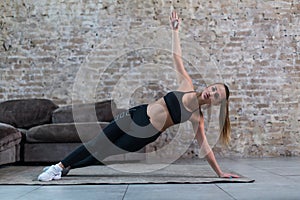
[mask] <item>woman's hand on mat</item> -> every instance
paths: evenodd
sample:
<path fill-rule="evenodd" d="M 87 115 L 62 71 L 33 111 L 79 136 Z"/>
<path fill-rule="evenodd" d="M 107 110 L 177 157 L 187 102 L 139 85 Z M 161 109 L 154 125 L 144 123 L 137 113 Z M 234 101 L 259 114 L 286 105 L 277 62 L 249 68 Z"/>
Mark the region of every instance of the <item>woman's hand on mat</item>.
<path fill-rule="evenodd" d="M 221 178 L 239 178 L 240 176 L 235 174 L 227 173 L 220 173 L 222 174 L 218 176 Z"/>
<path fill-rule="evenodd" d="M 180 20 L 176 12 L 177 11 L 173 11 L 170 16 L 170 23 L 172 30 L 173 30 L 177 31 L 179 28 Z"/>

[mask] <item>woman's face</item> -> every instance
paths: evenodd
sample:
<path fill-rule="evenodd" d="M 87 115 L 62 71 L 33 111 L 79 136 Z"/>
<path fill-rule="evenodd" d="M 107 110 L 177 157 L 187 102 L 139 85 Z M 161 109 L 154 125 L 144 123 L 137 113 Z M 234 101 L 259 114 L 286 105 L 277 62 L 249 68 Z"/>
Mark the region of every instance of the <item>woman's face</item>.
<path fill-rule="evenodd" d="M 201 93 L 201 98 L 208 104 L 215 105 L 219 105 L 223 99 L 224 100 L 226 98 L 226 94 L 224 85 L 222 84 L 214 84 L 210 86 L 209 86 L 203 90 L 202 95 Z"/>

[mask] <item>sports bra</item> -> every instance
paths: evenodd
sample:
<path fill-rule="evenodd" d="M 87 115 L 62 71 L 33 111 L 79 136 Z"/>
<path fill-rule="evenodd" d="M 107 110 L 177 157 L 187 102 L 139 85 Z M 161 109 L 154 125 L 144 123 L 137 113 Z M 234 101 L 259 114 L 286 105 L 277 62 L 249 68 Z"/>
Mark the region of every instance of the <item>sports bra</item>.
<path fill-rule="evenodd" d="M 183 104 L 182 99 L 184 95 L 184 94 L 189 93 L 196 92 L 194 91 L 185 92 L 177 91 L 173 91 L 168 93 L 163 97 L 170 115 L 172 120 L 174 124 L 177 124 L 182 123 L 188 120 L 195 111 L 199 109 L 199 108 L 193 111 L 192 112 L 187 110 Z"/>

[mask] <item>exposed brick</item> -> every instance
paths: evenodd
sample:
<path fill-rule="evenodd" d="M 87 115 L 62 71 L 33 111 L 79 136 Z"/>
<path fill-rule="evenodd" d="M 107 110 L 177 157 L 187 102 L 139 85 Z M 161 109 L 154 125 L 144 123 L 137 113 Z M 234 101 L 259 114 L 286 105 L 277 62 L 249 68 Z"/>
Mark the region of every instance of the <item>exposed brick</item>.
<path fill-rule="evenodd" d="M 100 1 L 96 0 L 84 1 L 67 1 L 49 4 L 44 1 L 38 4 L 32 0 L 27 0 L 25 8 L 21 2 L 5 3 L 0 7 L 0 11 L 4 18 L 0 20 L 2 37 L 0 61 L 0 100 L 41 97 L 51 99 L 60 104 L 80 103 L 111 98 L 112 92 L 118 93 L 115 97 L 120 107 L 124 108 L 143 102 L 153 101 L 153 97 L 163 96 L 166 92 L 177 88 L 176 75 L 172 70 L 173 66 L 171 51 L 171 34 L 168 16 L 172 4 L 183 19 L 180 34 L 185 65 L 192 77 L 197 89 L 214 82 L 225 82 L 230 86 L 231 92 L 230 102 L 232 125 L 232 138 L 230 150 L 217 145 L 214 150 L 225 156 L 271 156 L 300 155 L 299 143 L 300 139 L 299 131 L 294 124 L 300 122 L 294 116 L 299 116 L 299 96 L 300 92 L 299 21 L 297 14 L 300 4 L 293 0 L 261 1 L 259 7 L 256 1 L 177 1 Z M 147 148 L 158 149 L 172 140 L 174 133 L 173 129 Z M 192 145 L 184 156 L 196 158 L 198 145 Z M 76 93 L 75 99 L 70 99 L 70 93 Z M 73 86 L 78 84 L 78 91 L 73 91 Z M 168 155 L 175 154 L 178 149 L 174 149 Z M 126 99 L 117 99 L 126 93 Z M 120 88 L 114 88 L 117 83 Z M 187 63 L 193 63 L 193 67 Z M 187 134 L 193 134 L 191 130 Z"/>

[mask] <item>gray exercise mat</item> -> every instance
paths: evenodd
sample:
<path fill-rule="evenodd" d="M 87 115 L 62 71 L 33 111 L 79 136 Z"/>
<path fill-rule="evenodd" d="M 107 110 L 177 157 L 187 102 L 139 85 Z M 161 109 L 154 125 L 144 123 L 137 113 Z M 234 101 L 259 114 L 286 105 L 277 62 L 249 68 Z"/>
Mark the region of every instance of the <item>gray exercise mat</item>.
<path fill-rule="evenodd" d="M 217 177 L 215 173 L 211 169 L 209 165 L 181 164 L 171 164 L 169 165 L 161 164 L 124 163 L 126 164 L 114 164 L 106 166 L 93 166 L 71 170 L 67 176 L 59 180 L 47 182 L 41 182 L 37 180 L 37 176 L 42 172 L 43 166 L 5 166 L 0 168 L 0 184 L 4 184 L 11 185 L 9 184 L 32 185 L 72 185 L 95 184 L 145 184 L 149 183 L 153 184 L 174 183 L 231 183 L 235 182 L 242 183 L 247 183 L 252 182 L 255 180 L 245 177 L 238 178 L 226 179 Z M 239 173 L 233 172 L 231 172 L 237 174 Z"/>

